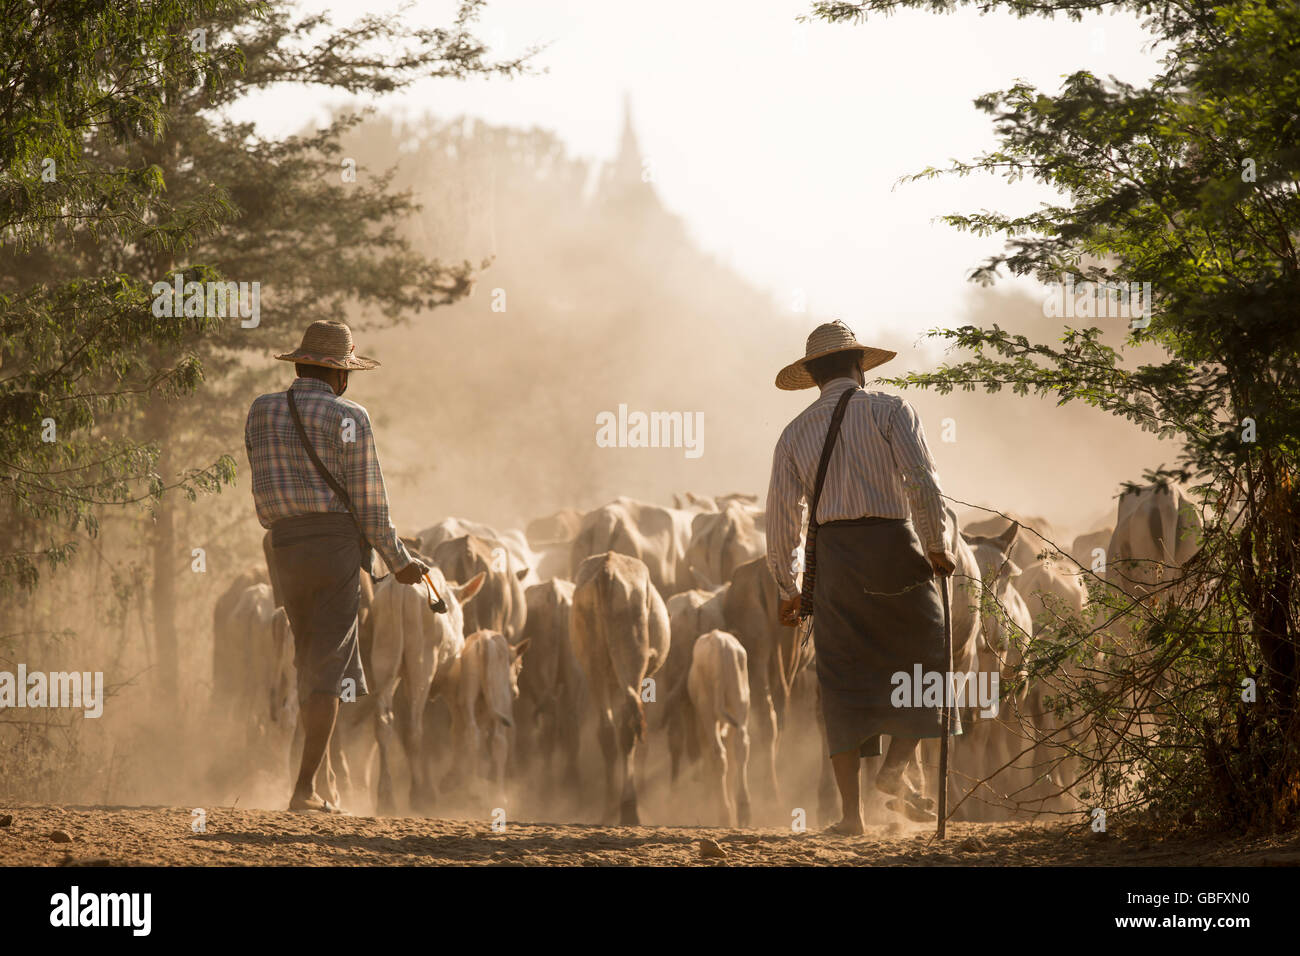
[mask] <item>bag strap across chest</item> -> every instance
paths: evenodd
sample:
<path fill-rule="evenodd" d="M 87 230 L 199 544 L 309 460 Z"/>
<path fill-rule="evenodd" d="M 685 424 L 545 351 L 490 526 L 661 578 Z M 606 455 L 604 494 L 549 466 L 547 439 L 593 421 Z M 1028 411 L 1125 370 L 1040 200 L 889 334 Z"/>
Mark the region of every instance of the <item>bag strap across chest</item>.
<path fill-rule="evenodd" d="M 837 403 L 829 425 L 820 460 L 810 503 L 809 522 L 810 526 L 817 525 L 816 515 L 830 459 L 836 444 L 842 421 L 850 400 L 861 388 L 855 387 L 845 391 Z"/>
<path fill-rule="evenodd" d="M 360 529 L 360 522 L 354 509 L 350 496 L 346 490 L 329 471 L 318 456 L 305 431 L 292 391 L 288 390 L 286 394 L 291 416 L 301 442 L 309 458 L 322 478 L 343 504 Z"/>
<path fill-rule="evenodd" d="M 810 502 L 808 529 L 804 550 L 804 569 L 800 600 L 799 617 L 804 618 L 812 616 L 816 569 L 816 538 L 818 526 L 816 515 L 830 459 L 836 444 L 842 421 L 850 399 L 860 390 L 859 386 L 845 391 L 838 401 L 829 425 L 821 456 Z"/>

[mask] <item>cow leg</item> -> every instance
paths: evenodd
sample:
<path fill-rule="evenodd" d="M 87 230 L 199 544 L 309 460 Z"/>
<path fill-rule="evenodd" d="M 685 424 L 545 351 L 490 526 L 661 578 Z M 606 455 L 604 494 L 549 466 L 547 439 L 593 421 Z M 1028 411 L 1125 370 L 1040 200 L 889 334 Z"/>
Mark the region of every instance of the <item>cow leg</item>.
<path fill-rule="evenodd" d="M 701 761 L 705 769 L 704 776 L 706 787 L 710 794 L 710 799 L 720 811 L 720 825 L 725 826 L 732 826 L 732 808 L 727 788 L 727 763 L 725 746 L 721 734 L 721 729 L 716 719 L 711 717 L 706 718 L 703 712 L 696 718 L 701 747 Z M 712 707 L 708 712 L 716 712 Z"/>
<path fill-rule="evenodd" d="M 493 794 L 498 807 L 506 808 L 507 798 L 505 785 L 506 777 L 506 767 L 510 750 L 509 743 L 509 728 L 495 719 L 488 733 L 488 739 L 490 751 Z"/>
<path fill-rule="evenodd" d="M 392 773 L 392 757 L 397 745 L 391 696 L 385 693 L 378 702 L 375 718 L 375 731 L 379 754 L 377 805 L 378 814 L 384 816 L 396 815 L 397 811 L 393 792 Z"/>
<path fill-rule="evenodd" d="M 617 764 L 617 753 L 614 723 L 612 717 L 607 710 L 601 709 L 597 714 L 597 737 L 602 752 L 605 781 L 603 796 L 604 806 L 601 815 L 602 823 L 612 823 L 617 821 L 618 811 L 616 792 Z"/>
<path fill-rule="evenodd" d="M 576 706 L 559 704 L 555 704 L 557 733 L 562 752 L 564 780 L 568 782 L 570 787 L 581 791 L 580 753 L 582 724 L 580 711 Z"/>
<path fill-rule="evenodd" d="M 464 767 L 467 791 L 472 799 L 479 799 L 482 779 L 481 772 L 481 756 L 483 748 L 483 735 L 474 712 L 474 705 L 472 702 L 467 709 L 467 713 L 463 714 L 462 765 Z"/>
<path fill-rule="evenodd" d="M 729 727 L 727 733 L 727 743 L 730 754 L 728 766 L 734 781 L 728 788 L 728 793 L 735 793 L 736 816 L 737 825 L 741 827 L 751 826 L 752 818 L 748 780 L 748 765 L 750 745 L 748 730 L 744 725 Z"/>
<path fill-rule="evenodd" d="M 670 762 L 670 782 L 675 783 L 678 778 L 684 744 L 683 738 L 684 730 L 680 714 L 674 713 L 669 715 L 666 728 Z"/>
<path fill-rule="evenodd" d="M 778 742 L 776 712 L 768 689 L 764 684 L 760 694 L 754 696 L 754 704 L 752 711 L 755 725 L 754 740 L 760 754 L 764 787 L 775 806 L 780 807 L 781 801 L 776 766 L 776 757 Z"/>
<path fill-rule="evenodd" d="M 412 692 L 405 698 L 406 712 L 403 716 L 403 743 L 409 766 L 411 780 L 409 796 L 410 806 L 413 813 L 424 815 L 431 809 L 434 795 L 427 757 L 424 751 L 424 718 L 427 689 L 424 694 Z"/>
<path fill-rule="evenodd" d="M 618 821 L 620 825 L 639 825 L 639 817 L 635 777 L 638 755 L 637 741 L 634 737 L 622 747 L 622 782 Z M 639 756 L 644 760 L 644 748 Z"/>

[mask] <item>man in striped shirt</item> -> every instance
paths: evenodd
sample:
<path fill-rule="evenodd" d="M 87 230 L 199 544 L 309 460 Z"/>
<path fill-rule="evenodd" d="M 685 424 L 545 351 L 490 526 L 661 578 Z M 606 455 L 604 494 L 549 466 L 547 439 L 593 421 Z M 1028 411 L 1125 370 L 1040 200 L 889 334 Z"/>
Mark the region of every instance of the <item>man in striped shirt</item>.
<path fill-rule="evenodd" d="M 341 699 L 353 699 L 367 693 L 358 644 L 359 575 L 372 545 L 401 584 L 416 585 L 429 568 L 408 553 L 391 522 L 386 491 L 368 415 L 363 406 L 343 398 L 350 370 L 377 368 L 378 361 L 355 355 L 350 329 L 338 321 L 317 321 L 309 327 L 298 350 L 275 357 L 295 363 L 297 377 L 287 391 L 262 395 L 254 401 L 247 418 L 245 439 L 252 477 L 252 490 L 259 522 L 271 531 L 270 571 L 279 588 L 294 637 L 299 702 L 305 735 L 300 773 L 289 804 L 292 810 L 343 812 L 315 792 L 314 780 L 332 736 Z"/>
<path fill-rule="evenodd" d="M 777 378 L 778 387 L 789 390 L 818 386 L 821 396 L 793 420 L 782 433 L 774 453 L 766 516 L 768 564 L 780 590 L 782 622 L 797 624 L 801 591 L 795 576 L 803 569 L 801 531 L 833 415 L 842 398 L 847 401 L 818 502 L 813 620 L 817 668 L 830 755 L 843 807 L 843 819 L 831 829 L 844 834 L 863 833 L 858 782 L 860 757 L 880 754 L 880 734 L 890 734 L 890 749 L 876 777 L 876 787 L 891 796 L 890 807 L 917 820 L 932 819 L 932 803 L 913 791 L 902 777 L 922 738 L 942 733 L 937 707 L 895 707 L 891 701 L 895 673 L 913 674 L 914 664 L 946 675 L 943 612 L 934 574 L 951 574 L 955 560 L 946 547 L 949 531 L 936 472 L 917 412 L 901 397 L 863 389 L 864 371 L 895 357 L 895 353 L 861 345 L 842 322 L 821 325 L 808 338 L 805 357 L 784 368 Z"/>

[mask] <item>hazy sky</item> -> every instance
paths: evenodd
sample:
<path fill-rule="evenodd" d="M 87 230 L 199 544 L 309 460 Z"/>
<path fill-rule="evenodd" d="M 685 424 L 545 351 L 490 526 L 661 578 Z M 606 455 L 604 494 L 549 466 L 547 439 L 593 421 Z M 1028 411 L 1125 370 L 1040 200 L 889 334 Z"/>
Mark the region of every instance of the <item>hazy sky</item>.
<path fill-rule="evenodd" d="M 877 326 L 920 331 L 961 317 L 969 269 L 1002 245 L 1000 239 L 969 237 L 933 220 L 939 214 L 987 209 L 1026 210 L 1052 197 L 1039 186 L 981 177 L 894 186 L 898 177 L 993 147 L 990 119 L 972 106 L 973 97 L 1025 79 L 1053 93 L 1067 72 L 1081 67 L 1139 84 L 1151 75 L 1157 58 L 1135 18 L 1093 15 L 1078 23 L 962 13 L 945 17 L 908 12 L 858 26 L 796 23 L 811 5 L 805 0 L 663 0 L 652 5 L 621 0 L 492 0 L 480 24 L 481 35 L 507 55 L 545 44 L 533 67 L 547 72 L 514 80 L 430 81 L 376 102 L 383 107 L 557 130 L 574 155 L 608 160 L 618 144 L 624 92 L 631 96 L 641 148 L 665 205 L 681 215 L 700 244 L 765 289 L 802 329 L 812 317 L 841 316 L 864 338 Z M 276 132 L 293 130 L 340 98 L 299 87 L 267 95 L 239 112 Z M 337 25 L 369 12 L 399 9 L 393 2 L 311 2 L 303 10 L 328 9 Z M 408 16 L 414 24 L 446 24 L 455 5 L 447 0 L 425 0 Z"/>

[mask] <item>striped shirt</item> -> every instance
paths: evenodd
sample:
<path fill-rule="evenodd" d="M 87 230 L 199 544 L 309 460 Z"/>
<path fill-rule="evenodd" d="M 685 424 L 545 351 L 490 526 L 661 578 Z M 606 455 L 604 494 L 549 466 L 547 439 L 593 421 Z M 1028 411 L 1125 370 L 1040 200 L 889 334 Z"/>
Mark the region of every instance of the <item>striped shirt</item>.
<path fill-rule="evenodd" d="M 903 398 L 881 392 L 865 391 L 849 400 L 826 475 L 817 515 L 819 523 L 865 517 L 908 518 L 910 510 L 920 542 L 927 552 L 944 552 L 947 538 L 946 518 L 937 474 L 917 412 Z M 802 530 L 831 416 L 843 392 L 858 384 L 851 378 L 835 378 L 822 387 L 820 397 L 787 426 L 776 445 L 766 507 L 767 561 L 784 599 L 797 595 L 796 569 L 802 570 Z"/>
<path fill-rule="evenodd" d="M 315 378 L 299 377 L 290 385 L 305 431 L 323 465 L 348 493 L 365 536 L 393 572 L 409 565 L 411 558 L 391 522 L 386 489 L 367 412 L 361 405 L 336 395 L 328 384 Z M 254 400 L 246 422 L 245 441 L 252 477 L 252 490 L 259 521 L 266 529 L 279 519 L 313 513 L 347 513 L 347 509 L 321 477 L 304 448 L 289 411 L 286 392 L 267 393 Z"/>

